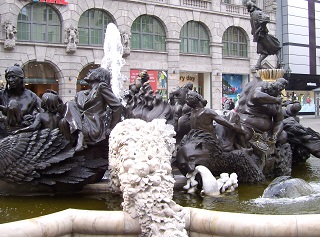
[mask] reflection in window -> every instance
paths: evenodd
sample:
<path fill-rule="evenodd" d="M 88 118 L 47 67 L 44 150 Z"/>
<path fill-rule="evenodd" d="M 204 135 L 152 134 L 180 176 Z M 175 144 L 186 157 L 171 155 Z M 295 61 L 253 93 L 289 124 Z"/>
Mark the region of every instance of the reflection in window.
<path fill-rule="evenodd" d="M 89 9 L 81 15 L 78 26 L 79 34 L 79 44 L 88 45 L 102 45 L 104 42 L 104 34 L 108 24 L 113 22 L 112 18 L 105 12 L 101 10 L 93 9 Z"/>
<path fill-rule="evenodd" d="M 183 53 L 190 53 L 205 54 L 209 54 L 209 37 L 207 32 L 203 25 L 198 22 L 192 21 L 190 21 L 185 24 L 181 30 L 180 35 L 180 41 L 181 39 L 180 48 L 180 52 Z"/>
<path fill-rule="evenodd" d="M 223 37 L 223 56 L 245 57 L 249 56 L 248 55 L 247 50 L 247 44 L 246 35 L 244 34 L 242 29 L 238 27 L 230 27 L 224 32 Z"/>
<path fill-rule="evenodd" d="M 59 16 L 55 10 L 51 7 L 45 4 L 38 3 L 36 4 L 29 4 L 22 8 L 18 16 L 17 29 L 17 39 L 23 41 L 31 41 L 44 42 L 57 43 L 61 42 L 61 21 Z"/>
<path fill-rule="evenodd" d="M 131 30 L 131 49 L 140 49 L 160 51 L 165 51 L 165 37 L 166 39 L 165 31 L 161 23 L 155 18 L 147 15 L 144 15 L 139 17 L 133 22 Z"/>

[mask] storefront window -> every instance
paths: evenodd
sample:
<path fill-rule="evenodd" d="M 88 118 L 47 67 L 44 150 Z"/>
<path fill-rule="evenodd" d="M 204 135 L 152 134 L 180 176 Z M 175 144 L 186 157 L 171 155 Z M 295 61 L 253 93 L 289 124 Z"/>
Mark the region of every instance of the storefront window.
<path fill-rule="evenodd" d="M 284 99 L 284 100 L 288 100 L 294 102 L 300 102 L 302 109 L 298 112 L 303 113 L 310 113 L 308 112 L 314 113 L 315 111 L 315 110 L 314 91 L 298 91 L 288 90 L 285 92 Z"/>
<path fill-rule="evenodd" d="M 17 31 L 17 39 L 23 41 L 49 42 L 52 43 L 61 43 L 61 26 L 62 24 L 59 16 L 55 10 L 51 7 L 45 4 L 39 3 L 26 5 L 24 8 L 22 8 L 18 16 Z"/>
<path fill-rule="evenodd" d="M 210 53 L 209 46 L 209 36 L 205 28 L 201 23 L 193 21 L 190 21 L 185 24 L 181 30 L 180 35 L 181 42 L 180 45 L 180 52 L 183 53 L 191 53 L 204 54 L 208 54 Z"/>
<path fill-rule="evenodd" d="M 239 99 L 240 94 L 242 91 L 244 82 L 243 79 L 243 75 L 225 74 L 222 77 L 222 83 L 223 89 L 222 87 L 223 93 L 222 100 L 222 104 L 224 104 L 225 100 L 230 99 L 232 99 L 234 102 L 236 106 Z"/>
<path fill-rule="evenodd" d="M 131 49 L 140 49 L 160 51 L 165 51 L 165 41 L 166 37 L 164 28 L 160 22 L 155 17 L 144 15 L 139 17 L 133 22 L 131 30 Z"/>
<path fill-rule="evenodd" d="M 25 73 L 24 83 L 26 88 L 31 90 L 35 93 L 40 97 L 44 94 L 47 89 L 50 89 L 59 92 L 58 85 L 58 79 L 56 78 L 56 74 L 54 69 L 49 63 L 39 62 L 30 62 L 24 66 L 23 69 Z"/>
<path fill-rule="evenodd" d="M 81 15 L 79 22 L 79 44 L 88 45 L 102 45 L 104 41 L 104 38 L 105 34 L 104 34 L 108 24 L 113 22 L 112 18 L 105 12 L 101 10 L 93 9 L 89 9 Z"/>

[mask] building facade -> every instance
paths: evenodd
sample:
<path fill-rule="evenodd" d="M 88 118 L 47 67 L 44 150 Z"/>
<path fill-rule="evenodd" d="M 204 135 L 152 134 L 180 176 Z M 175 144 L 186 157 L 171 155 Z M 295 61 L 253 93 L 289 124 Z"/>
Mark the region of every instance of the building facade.
<path fill-rule="evenodd" d="M 320 64 L 320 2 L 315 0 L 301 0 L 297 1 L 283 0 L 277 0 L 277 35 L 283 46 L 282 52 L 282 56 L 285 70 L 287 70 L 286 76 L 289 81 L 289 85 L 286 91 L 288 99 L 301 102 L 302 107 L 301 113 L 315 113 L 315 111 L 319 106 L 319 95 L 315 94 L 313 90 L 320 88 Z"/>
<path fill-rule="evenodd" d="M 257 60 L 256 47 L 251 34 L 250 17 L 245 6 L 246 1 L 239 0 L 88 0 L 8 0 L 0 3 L 0 21 L 1 25 L 0 40 L 0 80 L 5 81 L 4 72 L 7 67 L 19 63 L 26 73 L 25 86 L 40 95 L 47 89 L 52 89 L 57 91 L 64 101 L 73 99 L 77 91 L 83 89 L 82 80 L 89 70 L 99 66 L 104 55 L 103 44 L 105 37 L 113 37 L 104 34 L 106 28 L 109 23 L 115 23 L 123 38 L 125 63 L 120 71 L 128 80 L 123 84 L 126 88 L 141 69 L 148 70 L 153 89 L 161 91 L 162 95 L 167 98 L 171 90 L 188 82 L 192 82 L 194 87 L 208 102 L 208 106 L 215 109 L 220 109 L 222 98 L 226 96 L 235 97 L 250 79 L 251 71 Z M 276 5 L 275 1 L 257 0 L 256 4 L 270 15 L 271 21 L 268 25 L 269 33 L 275 35 Z M 271 56 L 263 64 L 270 67 L 275 64 L 275 57 Z"/>

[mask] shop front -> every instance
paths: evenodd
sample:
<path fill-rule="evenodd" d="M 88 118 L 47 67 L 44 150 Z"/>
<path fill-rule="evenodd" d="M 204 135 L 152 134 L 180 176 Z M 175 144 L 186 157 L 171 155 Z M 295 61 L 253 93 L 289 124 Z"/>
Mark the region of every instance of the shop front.
<path fill-rule="evenodd" d="M 179 86 L 182 86 L 190 82 L 193 84 L 193 90 L 197 92 L 208 102 L 206 106 L 211 108 L 211 74 L 209 73 L 204 73 L 198 72 L 200 73 L 194 72 L 180 72 L 179 79 Z"/>
<path fill-rule="evenodd" d="M 315 95 L 313 90 L 320 87 L 320 75 L 314 75 L 296 74 L 292 74 L 291 73 L 290 78 L 285 78 L 289 81 L 289 85 L 286 89 L 286 93 L 285 98 L 287 100 L 300 102 L 302 108 L 301 109 L 299 114 L 314 114 L 315 112 Z"/>
<path fill-rule="evenodd" d="M 222 99 L 222 103 L 223 105 L 228 98 L 228 100 L 232 99 L 234 102 L 236 107 L 241 91 L 242 92 L 244 85 L 248 83 L 248 79 L 249 77 L 248 75 L 234 74 L 223 74 L 222 77 L 222 94 L 223 92 Z"/>
<path fill-rule="evenodd" d="M 54 69 L 49 63 L 39 62 L 29 62 L 29 63 L 23 66 L 23 68 L 25 75 L 24 81 L 25 85 L 26 88 L 29 89 L 35 93 L 41 98 L 44 92 L 49 89 L 58 92 L 59 90 L 58 82 L 58 78 L 56 78 L 56 74 Z"/>

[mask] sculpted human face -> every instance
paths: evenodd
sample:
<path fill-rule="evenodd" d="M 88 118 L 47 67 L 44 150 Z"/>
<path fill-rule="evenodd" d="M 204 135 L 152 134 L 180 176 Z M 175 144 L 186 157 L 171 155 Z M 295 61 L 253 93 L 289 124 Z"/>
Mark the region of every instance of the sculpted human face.
<path fill-rule="evenodd" d="M 176 158 L 176 162 L 175 162 L 179 170 L 182 174 L 186 176 L 187 173 L 192 173 L 197 165 L 202 165 L 206 166 L 210 156 L 210 152 L 206 149 L 202 149 L 202 147 L 200 147 L 198 142 L 190 142 L 182 147 L 177 151 Z"/>
<path fill-rule="evenodd" d="M 9 86 L 9 88 L 13 89 L 18 88 L 21 86 L 21 78 L 17 76 L 16 76 L 14 72 L 10 72 L 6 75 L 6 79 Z"/>
<path fill-rule="evenodd" d="M 97 76 L 98 74 L 96 70 L 91 70 L 93 71 L 89 71 L 87 75 L 84 79 L 86 82 L 90 84 L 91 83 L 97 80 Z"/>

